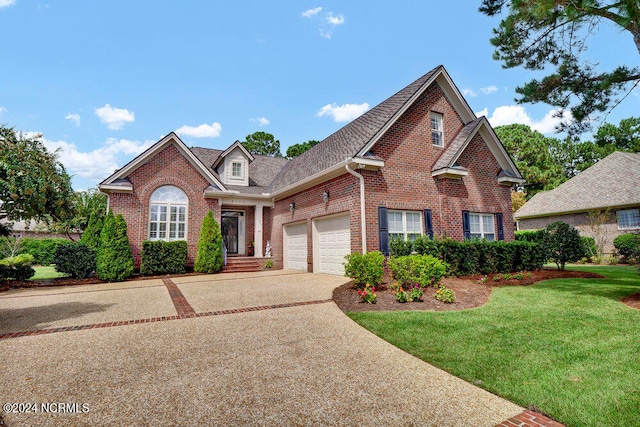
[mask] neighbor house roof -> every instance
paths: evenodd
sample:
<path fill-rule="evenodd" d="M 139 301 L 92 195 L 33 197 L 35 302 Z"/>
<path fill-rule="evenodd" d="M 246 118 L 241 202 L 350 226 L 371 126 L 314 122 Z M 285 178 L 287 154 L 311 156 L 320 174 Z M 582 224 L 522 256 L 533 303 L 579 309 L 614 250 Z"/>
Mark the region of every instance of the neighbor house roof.
<path fill-rule="evenodd" d="M 609 207 L 620 207 L 640 205 L 640 194 L 638 190 L 640 181 L 640 153 L 615 152 L 600 161 L 559 186 L 553 190 L 537 193 L 522 207 L 514 215 L 515 219 L 519 219 L 587 211 L 597 209 L 605 209 Z"/>

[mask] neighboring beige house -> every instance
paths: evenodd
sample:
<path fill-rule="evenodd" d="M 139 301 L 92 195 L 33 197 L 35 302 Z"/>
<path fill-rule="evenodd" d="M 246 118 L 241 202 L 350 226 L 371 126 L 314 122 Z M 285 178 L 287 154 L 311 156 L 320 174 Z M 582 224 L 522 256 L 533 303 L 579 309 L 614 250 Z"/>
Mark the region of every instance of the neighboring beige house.
<path fill-rule="evenodd" d="M 599 162 L 552 190 L 538 193 L 514 214 L 518 230 L 540 229 L 555 221 L 564 221 L 576 227 L 582 235 L 595 237 L 589 225 L 589 212 L 610 210 L 610 219 L 601 227 L 606 242 L 605 253 L 614 253 L 613 240 L 618 235 L 640 230 L 640 153 L 615 152 Z"/>
<path fill-rule="evenodd" d="M 10 221 L 5 218 L 0 219 L 0 223 L 5 224 L 12 224 L 12 230 L 10 236 L 17 238 L 33 238 L 37 239 L 52 238 L 63 238 L 68 239 L 69 237 L 65 234 L 54 233 L 50 232 L 46 224 L 35 220 L 26 221 L 22 220 L 18 221 Z M 75 240 L 79 240 L 80 236 L 78 233 L 71 233 L 70 237 Z"/>

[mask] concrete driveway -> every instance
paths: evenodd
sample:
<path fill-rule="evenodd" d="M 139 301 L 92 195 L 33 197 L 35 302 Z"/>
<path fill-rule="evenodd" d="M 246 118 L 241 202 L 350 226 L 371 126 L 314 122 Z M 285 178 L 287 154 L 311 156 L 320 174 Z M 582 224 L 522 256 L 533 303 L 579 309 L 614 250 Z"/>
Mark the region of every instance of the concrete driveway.
<path fill-rule="evenodd" d="M 11 290 L 0 294 L 0 340 L 2 400 L 6 425 L 422 425 L 492 426 L 523 412 L 524 409 L 435 368 L 381 340 L 347 318 L 330 299 L 332 290 L 346 281 L 344 277 L 283 271 L 270 271 L 258 273 L 236 273 L 72 287 Z"/>

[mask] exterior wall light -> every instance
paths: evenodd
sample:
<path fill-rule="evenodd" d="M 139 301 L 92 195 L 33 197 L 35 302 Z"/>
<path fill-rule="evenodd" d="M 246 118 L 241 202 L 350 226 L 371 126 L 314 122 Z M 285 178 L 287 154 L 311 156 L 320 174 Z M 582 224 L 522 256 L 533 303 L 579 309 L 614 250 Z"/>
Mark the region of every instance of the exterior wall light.
<path fill-rule="evenodd" d="M 294 204 L 293 202 L 289 204 L 289 208 L 290 212 L 293 212 L 295 208 L 295 202 Z"/>
<path fill-rule="evenodd" d="M 322 199 L 324 203 L 326 203 L 330 200 L 329 199 L 330 196 L 328 191 L 324 191 L 322 195 Z"/>

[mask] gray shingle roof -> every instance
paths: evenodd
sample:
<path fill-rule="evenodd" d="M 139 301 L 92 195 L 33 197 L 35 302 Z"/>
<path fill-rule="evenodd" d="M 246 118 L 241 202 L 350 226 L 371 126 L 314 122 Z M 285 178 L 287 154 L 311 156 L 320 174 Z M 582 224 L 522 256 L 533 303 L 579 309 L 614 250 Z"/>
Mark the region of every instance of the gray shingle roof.
<path fill-rule="evenodd" d="M 640 193 L 639 189 L 640 177 L 640 153 L 615 152 L 599 162 L 552 190 L 538 193 L 513 215 L 516 219 L 584 211 L 601 208 L 634 205 L 640 205 Z"/>
<path fill-rule="evenodd" d="M 326 138 L 311 149 L 289 162 L 275 178 L 271 187 L 272 191 L 280 190 L 322 171 L 330 168 L 349 158 L 354 157 L 394 116 L 442 66 L 438 66 L 429 72 Z"/>
<path fill-rule="evenodd" d="M 440 169 L 452 167 L 454 166 L 455 160 L 466 146 L 470 137 L 473 133 L 479 124 L 483 121 L 483 116 L 470 122 L 466 125 L 462 129 L 433 166 L 432 171 L 436 171 Z"/>
<path fill-rule="evenodd" d="M 241 193 L 258 195 L 264 193 L 269 192 L 269 185 L 284 165 L 288 164 L 290 161 L 284 158 L 258 155 L 254 155 L 254 160 L 249 165 L 249 187 L 225 185 L 226 189 L 237 191 Z M 198 147 L 194 147 L 190 149 L 207 167 L 215 173 L 211 167 L 224 150 L 213 149 Z"/>

